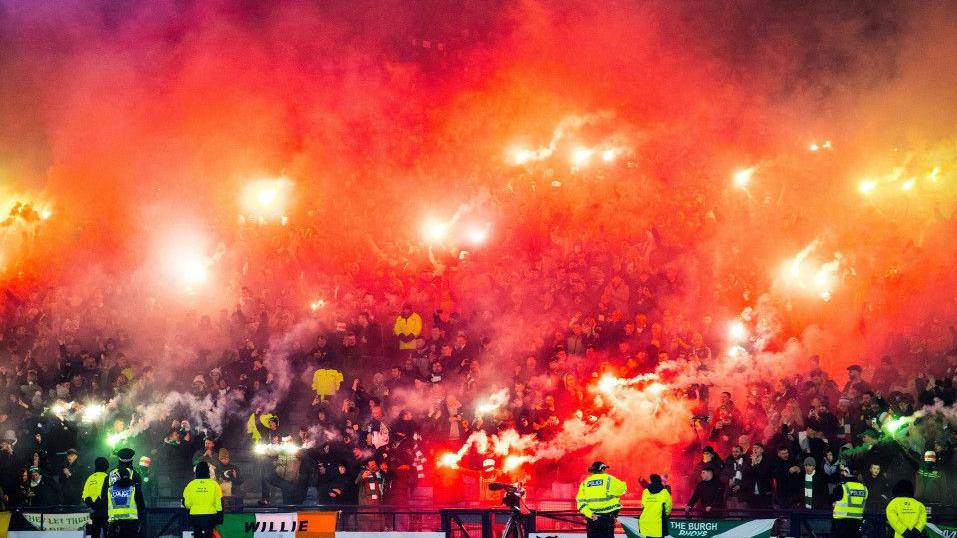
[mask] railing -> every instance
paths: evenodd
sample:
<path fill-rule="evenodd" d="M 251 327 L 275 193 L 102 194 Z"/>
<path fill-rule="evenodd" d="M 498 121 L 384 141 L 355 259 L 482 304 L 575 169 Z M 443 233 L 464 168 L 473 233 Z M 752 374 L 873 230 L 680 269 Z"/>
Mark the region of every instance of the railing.
<path fill-rule="evenodd" d="M 279 505 L 267 507 L 249 507 L 235 506 L 227 509 L 227 513 L 275 513 L 328 511 L 339 513 L 336 531 L 354 531 L 443 532 L 447 538 L 497 538 L 512 512 L 505 508 L 430 508 L 399 506 L 312 505 Z M 692 523 L 705 521 L 740 522 L 767 519 L 775 520 L 770 536 L 829 536 L 831 525 L 831 513 L 827 511 L 785 510 L 725 510 L 705 514 L 688 512 L 676 507 L 671 516 L 671 521 Z M 159 507 L 153 506 L 140 515 L 143 523 L 143 538 L 154 538 L 171 535 L 182 536 L 183 532 L 190 529 L 188 515 L 185 509 L 173 506 Z M 528 533 L 552 533 L 585 534 L 584 518 L 572 510 L 534 510 L 523 518 Z M 12 509 L 10 530 L 44 530 L 44 521 L 54 514 L 87 513 L 85 506 L 50 506 Z M 870 538 L 892 538 L 883 514 L 866 514 L 861 535 Z M 957 522 L 953 516 L 945 517 L 939 513 L 930 518 L 931 522 L 954 527 Z M 623 517 L 639 517 L 641 509 L 625 508 L 619 515 Z M 39 514 L 38 529 L 27 520 L 26 514 Z M 685 536 L 703 536 L 690 532 Z"/>

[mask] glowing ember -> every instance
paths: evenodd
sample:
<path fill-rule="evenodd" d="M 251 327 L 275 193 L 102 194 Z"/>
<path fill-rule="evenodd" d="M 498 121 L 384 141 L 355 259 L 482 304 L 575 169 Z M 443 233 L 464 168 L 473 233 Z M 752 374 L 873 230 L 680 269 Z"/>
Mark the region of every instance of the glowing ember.
<path fill-rule="evenodd" d="M 438 461 L 438 465 L 442 467 L 453 468 L 458 468 L 459 461 L 461 460 L 461 456 L 456 453 L 449 452 L 440 456 Z"/>
<path fill-rule="evenodd" d="M 737 171 L 733 174 L 732 179 L 733 184 L 736 188 L 745 189 L 749 184 L 755 171 L 754 167 L 743 169 Z"/>
<path fill-rule="evenodd" d="M 488 226 L 484 227 L 476 227 L 469 230 L 468 234 L 468 240 L 472 243 L 476 245 L 484 243 L 488 237 Z"/>
<path fill-rule="evenodd" d="M 486 402 L 478 404 L 476 407 L 476 411 L 478 414 L 485 415 L 493 413 L 508 403 L 508 389 L 503 389 L 489 396 Z"/>
<path fill-rule="evenodd" d="M 509 455 L 504 459 L 503 464 L 503 469 L 506 471 L 512 471 L 518 468 L 522 465 L 531 461 L 531 457 L 527 456 Z"/>
<path fill-rule="evenodd" d="M 606 394 L 611 394 L 620 384 L 620 380 L 613 376 L 609 374 L 605 374 L 599 381 L 597 386 L 599 391 Z"/>
<path fill-rule="evenodd" d="M 105 406 L 101 404 L 91 404 L 87 405 L 83 412 L 82 417 L 82 422 L 94 422 L 98 420 L 102 417 L 106 410 Z"/>
<path fill-rule="evenodd" d="M 423 227 L 423 234 L 427 242 L 432 243 L 438 243 L 443 241 L 447 236 L 449 228 L 448 224 L 431 218 Z"/>
<path fill-rule="evenodd" d="M 833 295 L 833 289 L 838 282 L 837 274 L 843 256 L 839 253 L 835 253 L 830 261 L 822 263 L 809 260 L 809 256 L 818 246 L 819 242 L 815 240 L 790 260 L 785 262 L 781 274 L 782 281 L 790 288 L 815 295 L 825 301 L 829 301 Z"/>
<path fill-rule="evenodd" d="M 521 165 L 526 164 L 531 161 L 535 158 L 535 153 L 529 150 L 522 148 L 518 148 L 512 151 L 512 159 L 515 164 Z"/>
<path fill-rule="evenodd" d="M 582 147 L 578 147 L 572 152 L 571 156 L 571 160 L 573 164 L 577 167 L 581 167 L 587 164 L 594 152 L 593 150 L 588 148 Z"/>
<path fill-rule="evenodd" d="M 249 216 L 249 221 L 261 224 L 272 222 L 282 222 L 284 218 L 287 218 L 286 211 L 293 185 L 292 181 L 284 177 L 279 177 L 252 181 L 246 185 L 242 192 L 240 201 L 242 214 Z"/>
<path fill-rule="evenodd" d="M 208 269 L 206 261 L 199 257 L 192 257 L 180 261 L 178 267 L 179 279 L 183 286 L 189 290 L 205 282 L 208 277 Z"/>
<path fill-rule="evenodd" d="M 748 337 L 748 333 L 747 329 L 745 325 L 742 321 L 738 320 L 731 323 L 729 327 L 729 332 L 728 332 L 730 340 L 737 342 L 745 341 Z"/>

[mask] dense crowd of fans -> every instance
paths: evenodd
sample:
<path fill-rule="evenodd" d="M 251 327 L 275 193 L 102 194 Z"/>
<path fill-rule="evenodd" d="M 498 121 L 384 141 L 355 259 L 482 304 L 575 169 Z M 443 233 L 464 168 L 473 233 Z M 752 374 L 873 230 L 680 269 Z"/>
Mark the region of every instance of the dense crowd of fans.
<path fill-rule="evenodd" d="M 597 413 L 589 387 L 604 374 L 628 378 L 653 371 L 663 361 L 689 362 L 706 371 L 720 357 L 726 336 L 711 315 L 684 315 L 679 298 L 688 293 L 689 277 L 667 259 L 665 241 L 653 230 L 632 243 L 575 243 L 558 237 L 519 256 L 448 255 L 430 251 L 431 263 L 417 268 L 380 262 L 307 277 L 315 286 L 285 284 L 282 275 L 300 274 L 309 262 L 308 233 L 288 243 L 265 265 L 249 267 L 250 256 L 236 255 L 232 265 L 261 276 L 262 289 L 237 288 L 238 304 L 211 316 L 191 311 L 176 319 L 135 281 L 56 288 L 28 287 L 6 292 L 0 307 L 0 383 L 6 397 L 0 407 L 0 497 L 7 506 L 76 505 L 93 457 L 134 447 L 150 498 L 178 497 L 196 461 L 208 461 L 227 496 L 256 496 L 264 503 L 408 504 L 418 485 L 429 485 L 435 504 L 473 501 L 482 496 L 475 485 L 502 465 L 471 454 L 449 472 L 435 465 L 441 452 L 458 449 L 473 432 L 495 433 L 511 429 L 546 442 L 557 435 L 566 419 Z M 957 483 L 954 434 L 947 424 L 947 408 L 954 403 L 957 356 L 950 335 L 936 327 L 919 335 L 927 369 L 916 371 L 907 342 L 872 368 L 851 367 L 843 387 L 830 378 L 813 356 L 805 374 L 748 384 L 745 402 L 707 386 L 678 387 L 696 408 L 688 419 L 699 440 L 675 455 L 670 486 L 695 509 L 823 507 L 843 468 L 862 477 L 875 510 L 889 498 L 888 485 L 902 478 L 916 479 L 918 498 L 937 510 L 954 504 L 948 493 Z M 553 463 L 537 462 L 531 486 L 542 498 L 559 491 L 551 483 L 576 481 L 575 473 L 559 478 Z M 503 404 L 481 412 L 481 402 L 504 390 Z M 234 251 L 251 253 L 266 239 L 251 237 Z"/>

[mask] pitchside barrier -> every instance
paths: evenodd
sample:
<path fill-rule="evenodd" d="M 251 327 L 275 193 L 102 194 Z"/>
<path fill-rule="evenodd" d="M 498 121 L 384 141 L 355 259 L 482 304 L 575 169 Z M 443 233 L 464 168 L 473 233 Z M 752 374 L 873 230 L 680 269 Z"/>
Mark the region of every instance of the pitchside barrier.
<path fill-rule="evenodd" d="M 433 509 L 381 506 L 280 506 L 266 509 L 235 507 L 225 514 L 223 524 L 217 529 L 223 538 L 499 538 L 511 514 L 505 508 L 455 508 Z M 688 515 L 676 508 L 669 522 L 670 536 L 674 538 L 752 538 L 830 536 L 831 513 L 820 511 L 725 511 L 705 517 Z M 88 518 L 85 509 L 75 506 L 58 506 L 47 508 L 25 508 L 0 513 L 0 537 L 21 538 L 81 538 Z M 585 538 L 584 522 L 580 515 L 568 510 L 534 511 L 524 517 L 524 524 L 530 538 Z M 188 516 L 183 508 L 150 507 L 142 516 L 143 526 L 142 538 L 191 538 Z M 926 530 L 930 538 L 957 538 L 957 521 L 937 515 L 933 517 Z M 627 508 L 619 515 L 619 538 L 638 538 L 638 509 Z M 870 538 L 893 538 L 882 515 L 867 515 L 863 528 L 863 536 Z"/>

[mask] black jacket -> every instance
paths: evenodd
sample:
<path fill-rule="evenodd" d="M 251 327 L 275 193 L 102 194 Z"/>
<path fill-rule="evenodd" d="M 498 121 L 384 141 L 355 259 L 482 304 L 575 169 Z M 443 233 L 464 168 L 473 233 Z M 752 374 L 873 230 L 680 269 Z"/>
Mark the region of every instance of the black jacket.
<path fill-rule="evenodd" d="M 723 508 L 724 504 L 724 487 L 721 481 L 717 478 L 713 478 L 707 481 L 702 480 L 697 484 L 691 497 L 687 503 L 689 510 L 698 508 L 702 511 L 707 508 L 711 508 L 713 510 Z"/>

